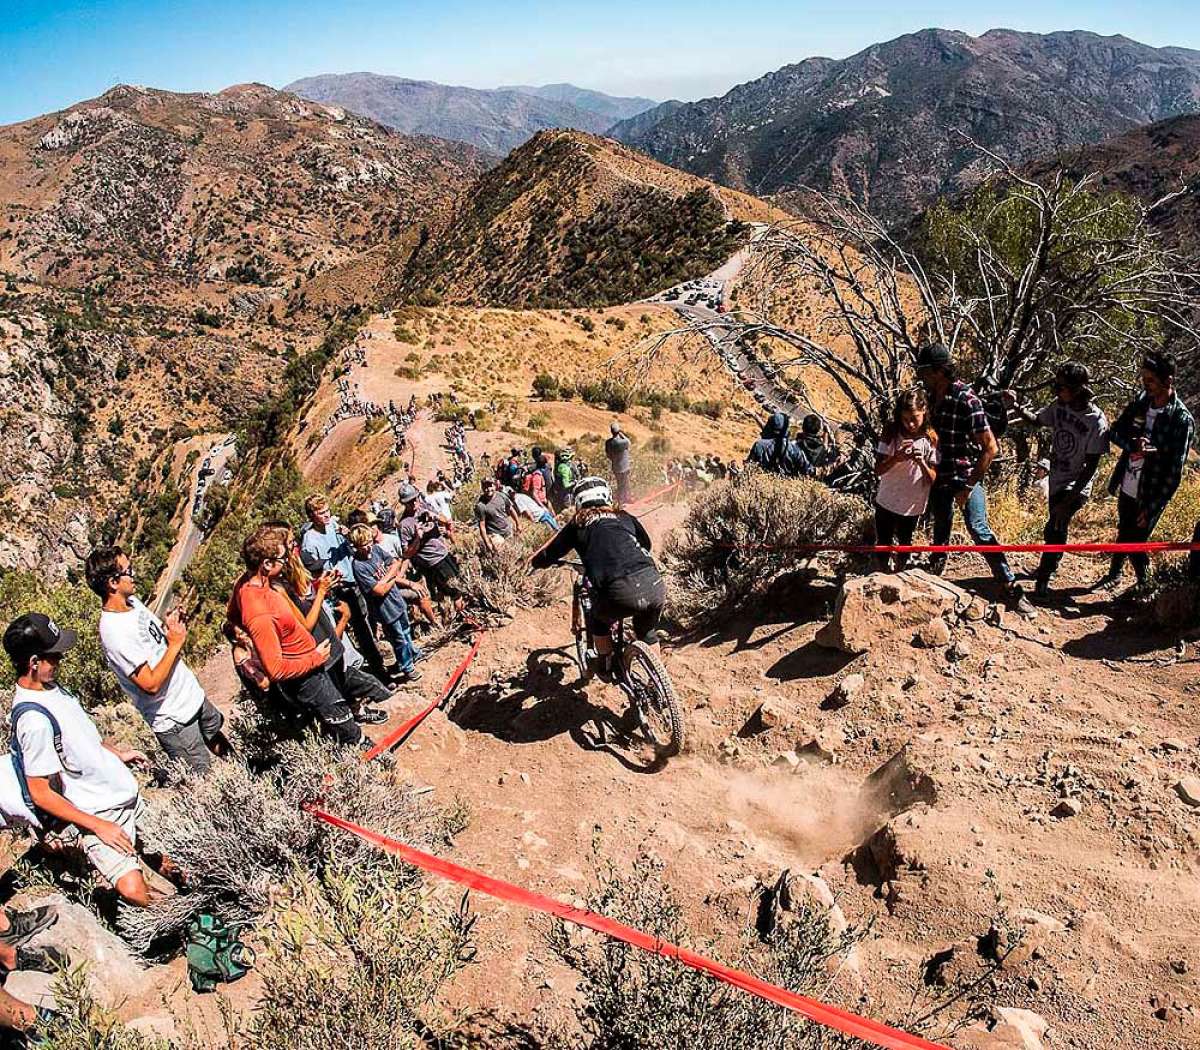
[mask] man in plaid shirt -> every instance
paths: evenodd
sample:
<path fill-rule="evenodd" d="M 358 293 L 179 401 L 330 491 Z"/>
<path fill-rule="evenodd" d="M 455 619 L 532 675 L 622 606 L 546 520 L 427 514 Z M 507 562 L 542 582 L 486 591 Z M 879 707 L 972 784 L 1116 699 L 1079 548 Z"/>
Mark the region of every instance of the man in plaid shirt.
<path fill-rule="evenodd" d="M 937 434 L 941 461 L 929 502 L 933 525 L 933 545 L 946 544 L 950 541 L 955 504 L 960 508 L 968 532 L 976 545 L 999 544 L 988 523 L 986 499 L 982 481 L 999 447 L 979 398 L 967 384 L 957 379 L 949 350 L 942 345 L 934 344 L 921 348 L 916 361 L 917 376 L 930 395 L 932 425 Z M 1003 553 L 987 553 L 984 557 L 1015 609 L 1030 618 L 1037 614 L 1024 595 Z M 936 553 L 930 560 L 929 570 L 940 575 L 944 570 L 947 556 Z"/>
<path fill-rule="evenodd" d="M 1110 493 L 1118 494 L 1118 542 L 1146 542 L 1179 485 L 1194 433 L 1194 418 L 1175 391 L 1176 360 L 1171 354 L 1155 352 L 1147 355 L 1142 364 L 1142 383 L 1144 391 L 1127 406 L 1110 432 L 1110 442 L 1123 451 L 1109 484 Z M 1108 589 L 1119 583 L 1126 558 L 1133 564 L 1138 584 L 1130 596 L 1142 594 L 1147 581 L 1149 558 L 1145 553 L 1113 555 L 1108 573 L 1092 590 Z"/>

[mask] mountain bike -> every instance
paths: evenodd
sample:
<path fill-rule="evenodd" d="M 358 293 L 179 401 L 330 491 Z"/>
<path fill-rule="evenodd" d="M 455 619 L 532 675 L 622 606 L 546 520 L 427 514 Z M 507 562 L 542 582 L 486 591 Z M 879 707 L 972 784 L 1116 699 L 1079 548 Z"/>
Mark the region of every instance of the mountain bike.
<path fill-rule="evenodd" d="M 634 637 L 631 626 L 623 618 L 612 626 L 612 680 L 628 697 L 642 735 L 660 759 L 670 758 L 681 752 L 684 742 L 684 728 L 681 710 L 669 675 L 654 647 Z M 572 621 L 576 657 L 582 679 L 586 681 L 591 675 L 587 652 L 594 646 L 586 623 L 592 602 L 589 583 L 579 562 L 563 562 L 578 575 L 573 588 Z"/>

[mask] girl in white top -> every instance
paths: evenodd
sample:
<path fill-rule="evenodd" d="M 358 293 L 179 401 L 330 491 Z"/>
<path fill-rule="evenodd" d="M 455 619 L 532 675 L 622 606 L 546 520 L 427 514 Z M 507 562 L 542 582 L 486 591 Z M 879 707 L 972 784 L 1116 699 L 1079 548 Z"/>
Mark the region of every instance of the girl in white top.
<path fill-rule="evenodd" d="M 939 460 L 936 434 L 930 424 L 927 399 L 923 389 L 914 388 L 899 394 L 876 451 L 876 472 L 879 477 L 875 513 L 877 543 L 882 546 L 911 544 L 917 522 L 926 509 L 930 492 L 936 479 L 936 466 Z M 891 571 L 891 555 L 881 555 L 878 560 L 880 571 Z M 904 569 L 910 557 L 906 553 L 896 556 L 896 570 Z"/>

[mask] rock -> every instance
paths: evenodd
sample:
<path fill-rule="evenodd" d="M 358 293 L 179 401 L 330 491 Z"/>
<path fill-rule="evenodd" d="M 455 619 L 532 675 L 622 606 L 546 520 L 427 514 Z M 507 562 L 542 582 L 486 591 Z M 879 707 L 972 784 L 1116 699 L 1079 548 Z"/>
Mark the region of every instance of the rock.
<path fill-rule="evenodd" d="M 114 1008 L 124 1001 L 137 997 L 145 987 L 145 972 L 141 964 L 122 940 L 103 926 L 89 910 L 80 905 L 70 902 L 60 893 L 37 899 L 36 904 L 53 904 L 58 914 L 56 923 L 27 942 L 34 947 L 53 945 L 68 952 L 72 966 L 84 962 L 88 963 L 89 979 L 97 999 L 107 1008 Z"/>
<path fill-rule="evenodd" d="M 938 786 L 926 763 L 915 753 L 911 741 L 867 777 L 862 790 L 868 812 L 877 812 L 891 816 L 901 813 L 919 803 L 933 804 L 937 800 Z"/>
<path fill-rule="evenodd" d="M 971 647 L 965 639 L 957 639 L 949 648 L 946 653 L 946 658 L 952 662 L 961 662 L 970 656 L 972 651 Z"/>
<path fill-rule="evenodd" d="M 951 634 L 949 626 L 943 618 L 938 617 L 918 628 L 913 638 L 913 644 L 926 649 L 940 648 L 949 644 L 951 640 Z"/>
<path fill-rule="evenodd" d="M 838 596 L 831 621 L 818 632 L 816 640 L 820 645 L 847 653 L 861 653 L 889 637 L 910 635 L 917 629 L 970 604 L 970 596 L 958 586 L 916 569 L 894 574 L 876 573 L 846 581 Z"/>
<path fill-rule="evenodd" d="M 1066 933 L 1067 928 L 1066 924 L 1044 913 L 1028 908 L 1021 908 L 1014 911 L 1012 916 L 1015 921 L 1023 926 L 1041 929 L 1048 933 L 1059 934 Z"/>
<path fill-rule="evenodd" d="M 1167 753 L 1177 753 L 1186 751 L 1190 748 L 1187 742 L 1179 738 L 1169 738 L 1162 741 L 1159 746 L 1160 750 Z"/>
<path fill-rule="evenodd" d="M 28 970 L 11 972 L 4 981 L 4 990 L 20 1001 L 34 1006 L 55 1009 L 57 1005 L 53 992 L 54 975 Z"/>
<path fill-rule="evenodd" d="M 1063 799 L 1050 811 L 1050 816 L 1059 819 L 1067 819 L 1078 815 L 1082 810 L 1082 805 L 1077 799 Z"/>
<path fill-rule="evenodd" d="M 775 701 L 768 700 L 761 703 L 747 721 L 740 732 L 741 736 L 749 736 L 781 726 L 786 724 L 787 719 L 779 704 Z"/>
<path fill-rule="evenodd" d="M 996 1023 L 992 1030 L 993 1034 L 1006 1035 L 1010 1032 L 1021 1040 L 1016 1045 L 1028 1050 L 1042 1050 L 1045 1038 L 1050 1028 L 1049 1024 L 1043 1017 L 1029 1010 L 1004 1007 L 993 1007 L 993 1013 Z"/>
<path fill-rule="evenodd" d="M 1174 789 L 1182 801 L 1190 807 L 1200 807 L 1200 778 L 1194 777 L 1185 777 L 1176 783 Z"/>
<path fill-rule="evenodd" d="M 1156 623 L 1162 627 L 1175 628 L 1187 626 L 1193 621 L 1196 609 L 1197 593 L 1193 585 L 1165 589 L 1157 595 L 1153 603 L 1152 614 Z"/>
<path fill-rule="evenodd" d="M 846 706 L 864 689 L 865 679 L 861 673 L 852 673 L 844 677 L 833 689 L 822 706 L 827 709 L 836 709 Z"/>
<path fill-rule="evenodd" d="M 717 750 L 721 761 L 726 762 L 731 762 L 739 758 L 743 752 L 741 746 L 734 737 L 729 737 L 720 741 L 717 746 Z"/>
<path fill-rule="evenodd" d="M 800 759 L 795 751 L 785 751 L 778 754 L 772 761 L 773 766 L 782 768 L 795 769 L 800 765 Z"/>
<path fill-rule="evenodd" d="M 926 810 L 923 806 L 886 823 L 870 837 L 864 847 L 879 875 L 881 883 L 894 883 L 905 873 L 925 871 L 926 867 L 920 844 L 922 827 Z"/>

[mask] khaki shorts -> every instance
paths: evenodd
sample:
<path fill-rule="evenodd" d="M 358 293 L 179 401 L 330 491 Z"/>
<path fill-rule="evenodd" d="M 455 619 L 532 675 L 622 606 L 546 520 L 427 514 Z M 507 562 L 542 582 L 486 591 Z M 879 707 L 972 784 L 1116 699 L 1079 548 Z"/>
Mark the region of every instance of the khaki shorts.
<path fill-rule="evenodd" d="M 64 843 L 81 848 L 99 874 L 114 888 L 119 880 L 129 874 L 140 869 L 138 855 L 126 855 L 104 843 L 96 836 L 71 826 L 60 837 Z M 144 803 L 139 795 L 124 806 L 99 812 L 95 816 L 119 825 L 137 849 L 137 820 L 144 810 Z"/>

